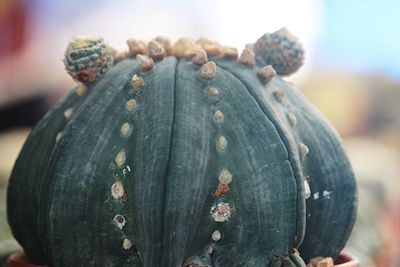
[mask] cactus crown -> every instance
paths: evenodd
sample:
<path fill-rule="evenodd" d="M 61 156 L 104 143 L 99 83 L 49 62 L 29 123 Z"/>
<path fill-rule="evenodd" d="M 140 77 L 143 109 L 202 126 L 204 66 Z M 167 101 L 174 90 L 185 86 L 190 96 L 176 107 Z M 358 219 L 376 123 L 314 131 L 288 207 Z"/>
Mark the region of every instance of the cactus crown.
<path fill-rule="evenodd" d="M 284 30 L 262 36 L 254 45 L 249 45 L 239 56 L 237 50 L 203 38 L 198 40 L 180 39 L 173 46 L 166 37 L 158 37 L 148 43 L 134 39 L 127 40 L 129 51 L 119 52 L 107 46 L 101 38 L 79 37 L 72 40 L 66 51 L 64 63 L 68 73 L 81 84 L 65 96 L 42 120 L 31 133 L 15 165 L 8 190 L 8 207 L 9 221 L 15 236 L 24 248 L 32 262 L 57 266 L 302 266 L 316 256 L 336 257 L 344 245 L 354 222 L 356 202 L 355 180 L 349 163 L 336 133 L 321 115 L 308 103 L 300 92 L 280 77 L 294 72 L 303 62 L 301 46 Z"/>

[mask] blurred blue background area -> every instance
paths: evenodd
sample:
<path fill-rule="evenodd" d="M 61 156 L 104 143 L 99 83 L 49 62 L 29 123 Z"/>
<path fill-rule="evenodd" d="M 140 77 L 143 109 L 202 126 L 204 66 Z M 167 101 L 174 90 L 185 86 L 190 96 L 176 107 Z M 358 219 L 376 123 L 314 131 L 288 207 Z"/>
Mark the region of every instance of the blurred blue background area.
<path fill-rule="evenodd" d="M 241 30 L 238 24 L 250 30 L 264 25 L 265 30 L 272 30 L 281 26 L 294 26 L 295 32 L 306 33 L 306 38 L 310 37 L 310 29 L 299 29 L 315 24 L 312 28 L 312 46 L 308 52 L 316 59 L 312 62 L 317 66 L 342 68 L 348 71 L 375 73 L 383 73 L 400 80 L 400 51 L 399 47 L 400 35 L 398 35 L 400 2 L 393 0 L 378 2 L 373 0 L 335 1 L 320 0 L 310 1 L 296 1 L 298 4 L 283 0 L 281 4 L 271 1 L 238 1 L 234 3 L 230 1 L 185 1 L 181 0 L 169 1 L 132 1 L 124 0 L 111 2 L 102 0 L 94 1 L 80 1 L 76 0 L 66 1 L 37 0 L 39 1 L 26 1 L 33 16 L 31 28 L 32 32 L 36 34 L 51 31 L 56 36 L 67 27 L 67 32 L 76 33 L 71 28 L 89 33 L 109 34 L 113 28 L 114 34 L 110 34 L 118 42 L 122 41 L 115 28 L 119 27 L 120 33 L 127 33 L 126 29 L 130 29 L 132 34 L 140 34 L 144 39 L 159 33 L 155 31 L 144 35 L 142 30 L 146 25 L 155 30 L 150 24 L 158 24 L 160 32 L 164 34 L 200 36 L 204 35 L 231 40 L 236 37 L 226 36 L 226 32 L 240 35 Z M 96 13 L 108 14 L 98 22 Z M 86 22 L 88 18 L 92 19 L 93 23 Z M 232 25 L 227 27 L 225 21 Z M 175 27 L 175 31 L 171 31 L 171 27 Z M 81 28 L 77 26 L 83 24 Z"/>
<path fill-rule="evenodd" d="M 400 22 L 400 1 L 391 0 L 385 1 L 364 0 L 344 1 L 330 1 L 326 0 L 323 2 L 324 10 L 324 21 L 320 30 L 320 37 L 316 53 L 320 64 L 337 66 L 349 71 L 375 73 L 382 73 L 390 76 L 400 81 L 400 36 L 399 32 Z"/>
<path fill-rule="evenodd" d="M 378 74 L 400 81 L 400 50 L 398 46 L 400 38 L 398 33 L 400 2 L 393 0 L 381 2 L 370 0 L 338 1 L 316 0 L 288 1 L 259 1 L 255 0 L 239 1 L 217 0 L 189 1 L 180 0 L 166 1 L 157 0 L 143 1 L 120 0 L 116 1 L 95 0 L 83 1 L 73 0 L 65 1 L 39 0 L 35 1 L 21 0 L 1 0 L 0 9 L 0 53 L 0 99 L 7 99 L 6 90 L 30 90 L 20 88 L 24 83 L 40 87 L 50 87 L 59 81 L 64 81 L 63 91 L 73 83 L 68 83 L 61 61 L 65 45 L 72 36 L 80 34 L 101 35 L 113 46 L 119 49 L 126 49 L 125 40 L 130 37 L 148 40 L 158 35 L 167 35 L 174 41 L 183 36 L 197 38 L 204 36 L 235 47 L 241 50 L 245 44 L 253 42 L 265 32 L 271 32 L 285 26 L 301 39 L 304 44 L 307 58 L 304 67 L 294 76 L 294 80 L 307 80 L 310 74 L 319 71 L 337 71 L 360 74 Z M 7 49 L 9 40 L 23 35 L 23 41 L 14 60 L 10 60 L 11 53 Z M 7 18 L 7 11 L 20 10 L 14 18 Z M 26 75 L 13 78 L 14 68 Z M 48 78 L 50 69 L 52 78 Z"/>

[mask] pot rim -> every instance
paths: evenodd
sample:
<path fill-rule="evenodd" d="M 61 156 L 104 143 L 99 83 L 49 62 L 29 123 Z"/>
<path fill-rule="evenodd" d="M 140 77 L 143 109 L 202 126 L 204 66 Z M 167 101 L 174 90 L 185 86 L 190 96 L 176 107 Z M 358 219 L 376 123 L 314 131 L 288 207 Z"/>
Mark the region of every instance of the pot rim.
<path fill-rule="evenodd" d="M 47 266 L 31 264 L 29 262 L 26 253 L 22 251 L 18 251 L 20 252 L 15 252 L 8 257 L 7 262 L 7 267 L 47 267 Z"/>
<path fill-rule="evenodd" d="M 359 259 L 353 255 L 350 254 L 342 251 L 339 255 L 334 264 L 335 267 L 355 267 L 359 266 Z"/>
<path fill-rule="evenodd" d="M 48 266 L 40 265 L 30 264 L 27 257 L 26 253 L 22 251 L 20 251 L 12 254 L 8 257 L 7 262 L 7 266 L 10 267 L 46 267 Z M 335 267 L 355 267 L 359 266 L 359 262 L 358 258 L 350 254 L 345 252 L 341 252 L 335 262 Z"/>

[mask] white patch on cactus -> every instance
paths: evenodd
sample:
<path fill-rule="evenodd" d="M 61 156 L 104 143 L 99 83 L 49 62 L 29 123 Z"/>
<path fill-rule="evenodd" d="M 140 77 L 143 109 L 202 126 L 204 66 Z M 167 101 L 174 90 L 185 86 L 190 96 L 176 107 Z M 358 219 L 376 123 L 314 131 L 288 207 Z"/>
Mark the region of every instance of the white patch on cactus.
<path fill-rule="evenodd" d="M 221 184 L 228 185 L 232 182 L 232 175 L 228 170 L 224 169 L 219 173 L 219 175 L 218 179 Z"/>
<path fill-rule="evenodd" d="M 217 122 L 222 122 L 224 118 L 224 114 L 219 110 L 216 110 L 214 114 L 214 120 Z"/>
<path fill-rule="evenodd" d="M 289 113 L 288 115 L 288 119 L 290 124 L 292 127 L 296 126 L 297 122 L 297 118 L 293 113 Z"/>
<path fill-rule="evenodd" d="M 85 85 L 81 84 L 76 88 L 76 91 L 75 91 L 78 96 L 83 96 L 87 93 L 88 89 Z"/>
<path fill-rule="evenodd" d="M 128 239 L 126 237 L 123 241 L 123 247 L 125 250 L 129 250 L 132 246 L 132 242 Z"/>
<path fill-rule="evenodd" d="M 122 170 L 122 175 L 123 173 L 124 178 L 126 178 L 126 174 L 132 171 L 131 170 L 131 169 L 129 165 L 127 166 L 125 166 L 127 167 Z"/>
<path fill-rule="evenodd" d="M 64 117 L 67 119 L 69 119 L 72 115 L 74 111 L 74 110 L 73 108 L 69 108 L 65 110 L 64 113 Z"/>
<path fill-rule="evenodd" d="M 136 105 L 136 101 L 135 99 L 131 99 L 127 101 L 125 106 L 127 107 L 125 108 L 129 111 L 132 111 L 136 109 L 137 103 Z"/>
<path fill-rule="evenodd" d="M 124 187 L 122 182 L 120 181 L 118 181 L 114 183 L 111 188 L 111 193 L 114 199 L 120 199 L 124 194 Z"/>
<path fill-rule="evenodd" d="M 58 134 L 57 132 L 56 138 L 56 142 L 58 142 L 61 138 L 63 136 L 63 132 L 59 132 Z"/>
<path fill-rule="evenodd" d="M 230 218 L 232 210 L 229 204 L 230 203 L 226 203 L 222 202 L 215 205 L 213 205 L 210 212 L 212 217 L 215 222 L 224 222 L 228 220 Z"/>
<path fill-rule="evenodd" d="M 324 199 L 331 199 L 331 195 L 333 191 L 329 191 L 325 190 L 324 189 L 323 194 Z"/>
<path fill-rule="evenodd" d="M 225 150 L 226 149 L 228 145 L 228 141 L 227 140 L 224 136 L 220 136 L 218 139 L 217 144 L 218 149 L 223 150 Z"/>
<path fill-rule="evenodd" d="M 214 250 L 212 245 L 211 244 L 208 248 L 207 246 L 207 252 L 210 256 L 213 252 L 213 250 Z"/>
<path fill-rule="evenodd" d="M 313 194 L 313 199 L 315 200 L 319 199 L 319 192 L 317 192 Z"/>
<path fill-rule="evenodd" d="M 121 150 L 117 155 L 115 159 L 115 161 L 118 166 L 122 166 L 125 163 L 126 159 L 126 152 L 123 150 Z"/>
<path fill-rule="evenodd" d="M 304 143 L 300 143 L 299 146 L 300 155 L 303 160 L 304 158 L 308 153 L 309 155 L 309 149 Z"/>
<path fill-rule="evenodd" d="M 218 241 L 220 240 L 222 236 L 220 232 L 221 231 L 215 230 L 212 234 L 211 238 L 213 239 L 211 240 Z"/>
<path fill-rule="evenodd" d="M 131 125 L 127 122 L 122 125 L 120 130 L 123 136 L 127 137 L 131 134 L 132 130 L 132 129 Z"/>
<path fill-rule="evenodd" d="M 122 230 L 123 227 L 125 226 L 126 222 L 125 218 L 121 215 L 119 214 L 115 216 L 113 220 L 115 224 L 116 224 L 118 228 Z"/>
<path fill-rule="evenodd" d="M 305 199 L 309 199 L 311 195 L 311 192 L 309 184 L 307 180 L 308 179 L 304 179 L 304 191 Z"/>

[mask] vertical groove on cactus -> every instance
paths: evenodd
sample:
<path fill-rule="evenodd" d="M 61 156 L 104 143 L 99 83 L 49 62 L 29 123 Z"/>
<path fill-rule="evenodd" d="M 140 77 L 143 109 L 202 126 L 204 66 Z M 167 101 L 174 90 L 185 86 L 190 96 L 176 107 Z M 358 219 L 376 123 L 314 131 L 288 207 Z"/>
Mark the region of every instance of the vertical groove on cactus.
<path fill-rule="evenodd" d="M 251 70 L 247 70 L 229 65 L 229 62 L 222 61 L 218 62 L 221 68 L 224 68 L 231 72 L 239 80 L 244 84 L 251 95 L 263 111 L 265 115 L 269 118 L 278 132 L 281 139 L 285 145 L 288 154 L 288 158 L 297 184 L 297 211 L 296 218 L 297 216 L 296 224 L 297 226 L 295 232 L 294 240 L 292 240 L 292 247 L 297 248 L 302 241 L 302 238 L 305 230 L 304 211 L 303 212 L 305 204 L 303 199 L 301 200 L 303 175 L 299 160 L 297 158 L 297 146 L 293 143 L 293 139 L 291 135 L 280 122 L 275 119 L 276 113 L 275 105 L 264 104 L 267 103 L 271 103 L 271 96 L 266 97 L 259 94 L 266 92 L 257 88 L 261 87 L 256 85 L 260 83 Z"/>
<path fill-rule="evenodd" d="M 307 201 L 306 216 L 307 226 L 304 240 L 299 250 L 304 260 L 307 261 L 319 255 L 329 256 L 335 258 L 344 246 L 345 241 L 349 235 L 353 225 L 356 212 L 356 204 L 357 194 L 355 184 L 354 177 L 347 158 L 336 157 L 343 149 L 336 132 L 331 126 L 327 124 L 320 113 L 308 103 L 304 101 L 298 101 L 299 98 L 304 100 L 304 97 L 296 88 L 290 87 L 285 90 L 288 105 L 284 108 L 297 115 L 297 121 L 295 134 L 297 139 L 308 145 L 304 151 L 307 156 L 303 162 L 305 175 L 309 177 L 308 181 L 311 193 L 318 193 L 322 197 L 315 199 L 311 196 Z M 316 138 L 317 133 L 321 134 L 325 138 Z M 346 225 L 349 227 L 337 227 L 337 225 Z M 348 203 L 353 203 L 349 207 Z M 280 84 L 284 83 L 283 79 Z"/>
<path fill-rule="evenodd" d="M 68 92 L 53 108 L 52 114 L 47 114 L 38 124 L 29 136 L 13 171 L 13 175 L 25 178 L 21 181 L 10 181 L 8 189 L 7 202 L 9 212 L 8 217 L 9 224 L 14 225 L 13 232 L 14 236 L 24 248 L 25 252 L 29 255 L 29 259 L 39 264 L 46 264 L 45 251 L 42 244 L 42 239 L 38 230 L 37 218 L 39 213 L 39 205 L 38 200 L 40 196 L 40 188 L 46 181 L 43 174 L 48 166 L 48 162 L 51 157 L 53 149 L 65 138 L 63 131 L 66 126 L 70 121 L 64 117 L 64 113 L 67 107 L 74 106 L 77 110 L 86 98 L 91 94 L 85 85 L 78 85 Z M 24 207 L 23 211 L 17 211 L 10 207 L 16 206 Z M 50 140 L 53 140 L 47 147 L 42 145 Z M 30 153 L 34 153 L 35 157 L 30 156 Z M 17 167 L 24 164 L 24 168 Z"/>
<path fill-rule="evenodd" d="M 180 63 L 178 60 L 174 67 L 173 80 L 173 87 L 172 85 L 173 90 L 172 94 L 173 100 L 172 114 L 171 131 L 171 137 L 169 143 L 169 148 L 167 162 L 165 171 L 163 175 L 165 179 L 164 188 L 162 196 L 162 200 L 161 205 L 162 206 L 161 213 L 161 217 L 160 232 L 161 240 L 159 240 L 160 244 L 160 252 L 157 256 L 156 261 L 153 261 L 153 264 L 158 264 L 160 265 L 163 261 L 164 246 L 163 241 L 166 234 L 164 224 L 165 226 L 166 207 L 167 191 L 166 189 L 169 182 L 167 179 L 171 170 L 171 163 L 173 155 L 172 156 L 173 150 L 172 151 L 174 140 L 176 137 L 176 121 L 177 99 L 177 82 L 178 68 Z"/>
<path fill-rule="evenodd" d="M 97 132 L 91 135 L 92 141 L 84 137 L 85 133 L 77 134 L 73 132 L 81 129 L 71 126 L 79 124 L 83 121 L 87 123 L 95 123 L 105 115 L 101 115 L 108 104 L 98 109 L 98 102 L 95 97 L 91 97 L 82 108 L 78 117 L 74 118 L 65 133 L 69 138 L 58 147 L 56 149 L 53 155 L 54 159 L 59 158 L 65 158 L 65 153 L 72 149 L 74 143 L 79 143 L 81 147 L 79 154 L 87 159 L 81 163 L 67 159 L 62 161 L 69 162 L 71 168 L 68 172 L 72 176 L 69 180 L 72 192 L 69 199 L 63 199 L 58 197 L 58 190 L 65 190 L 62 177 L 58 171 L 64 167 L 64 165 L 55 165 L 46 171 L 46 176 L 52 178 L 48 188 L 43 188 L 42 195 L 48 197 L 40 200 L 41 205 L 52 212 L 54 203 L 74 203 L 80 198 L 91 195 L 90 191 L 77 193 L 74 188 L 84 182 L 86 185 L 93 184 L 92 176 L 99 171 L 103 173 L 100 180 L 108 181 L 112 177 L 107 169 L 111 161 L 118 168 L 127 162 L 127 153 L 122 147 L 117 147 L 107 153 L 109 160 L 103 163 L 103 167 L 94 163 L 93 158 L 96 155 L 88 153 L 85 148 L 90 143 L 97 144 L 97 149 L 102 146 L 101 140 L 114 131 L 120 137 L 119 127 L 103 129 L 100 123 L 96 125 Z M 111 214 L 104 216 L 105 211 L 96 213 L 98 209 L 78 210 L 65 214 L 62 212 L 49 218 L 44 216 L 39 216 L 40 225 L 44 226 L 42 231 L 44 236 L 47 236 L 47 254 L 53 256 L 48 260 L 51 264 L 58 265 L 74 265 L 73 261 L 83 257 L 88 256 L 83 251 L 90 254 L 90 249 L 82 250 L 80 246 L 89 246 L 88 243 L 95 242 L 102 243 L 102 236 L 94 236 L 94 233 L 83 238 L 75 235 L 65 236 L 61 239 L 56 232 L 52 233 L 48 232 L 44 225 L 51 225 L 57 229 L 63 229 L 81 229 L 85 232 L 102 223 L 107 223 L 114 227 L 113 219 L 116 214 L 120 214 L 124 217 L 115 217 L 116 222 L 122 223 L 123 230 L 130 229 L 129 220 L 122 210 L 116 210 Z M 109 233 L 110 244 L 115 243 L 118 248 L 122 250 L 122 237 L 115 233 Z M 62 244 L 69 241 L 76 243 L 75 251 L 70 251 L 73 255 L 63 251 Z M 96 186 L 100 193 L 105 192 L 109 193 L 101 197 L 109 196 L 112 197 L 109 192 L 111 185 L 107 182 L 100 187 Z M 96 95 L 101 94 L 109 90 L 110 84 L 104 84 L 92 92 Z M 116 87 L 111 93 L 115 96 L 119 94 L 124 94 L 123 87 Z M 104 253 L 104 262 L 113 261 L 119 262 L 116 259 L 108 256 L 110 252 Z M 118 126 L 118 121 L 103 120 L 105 124 L 116 123 Z M 116 106 L 120 100 L 115 100 L 109 104 Z M 91 200 L 86 204 L 90 206 L 91 201 L 95 201 L 96 197 L 92 195 Z M 93 258 L 93 264 L 100 262 L 98 258 Z M 99 114 L 99 117 L 94 118 L 92 114 Z M 129 64 L 121 64 L 121 68 L 125 67 Z M 71 220 L 80 222 L 74 225 Z M 116 77 L 113 82 L 117 81 L 120 77 Z M 96 219 L 103 217 L 103 221 Z M 116 73 L 110 73 L 111 77 Z M 118 142 L 119 137 L 114 141 Z M 47 206 L 46 203 L 53 203 Z M 61 256 L 64 252 L 65 257 Z M 58 210 L 53 213 L 57 214 Z M 120 109 L 124 109 L 123 105 Z M 92 150 L 96 151 L 96 147 Z M 106 102 L 105 99 L 101 101 Z"/>

